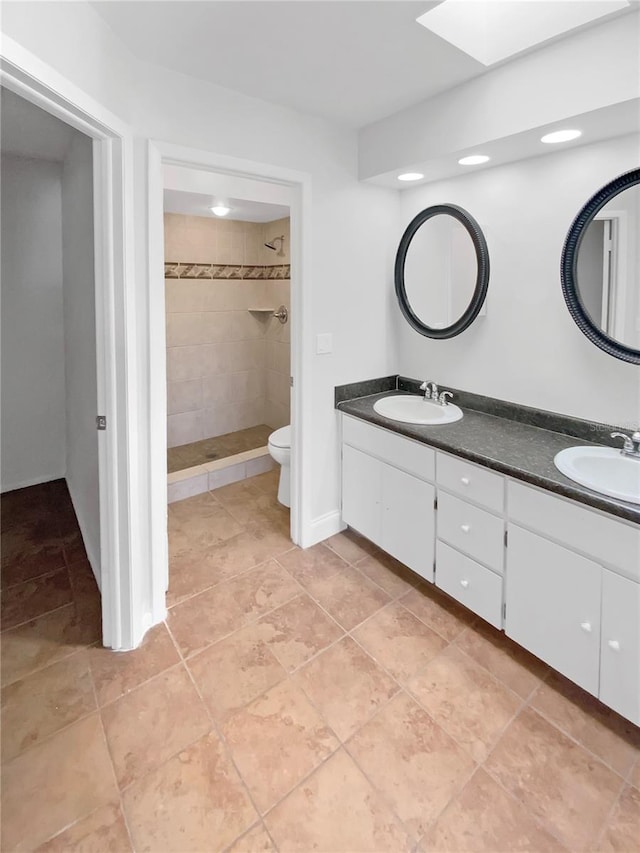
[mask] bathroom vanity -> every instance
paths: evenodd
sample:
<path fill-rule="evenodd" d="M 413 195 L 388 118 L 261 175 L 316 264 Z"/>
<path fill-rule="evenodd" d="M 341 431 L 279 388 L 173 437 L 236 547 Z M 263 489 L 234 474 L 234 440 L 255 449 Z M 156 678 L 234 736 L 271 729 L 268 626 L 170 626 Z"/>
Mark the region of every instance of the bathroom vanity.
<path fill-rule="evenodd" d="M 372 406 L 384 393 L 337 401 L 342 428 L 342 521 L 474 612 L 632 722 L 640 725 L 640 507 L 591 492 L 563 477 L 552 465 L 555 452 L 582 442 L 574 436 L 466 407 L 460 422 L 432 428 L 395 422 L 376 414 Z"/>

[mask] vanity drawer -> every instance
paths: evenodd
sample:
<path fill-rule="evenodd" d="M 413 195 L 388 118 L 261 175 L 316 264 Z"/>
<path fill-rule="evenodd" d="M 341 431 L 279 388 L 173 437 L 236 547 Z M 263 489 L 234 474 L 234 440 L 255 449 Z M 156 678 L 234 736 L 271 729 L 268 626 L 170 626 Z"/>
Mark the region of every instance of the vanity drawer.
<path fill-rule="evenodd" d="M 467 461 L 438 452 L 437 457 L 437 484 L 463 497 L 498 513 L 502 513 L 504 509 L 504 478 L 500 475 Z"/>
<path fill-rule="evenodd" d="M 435 478 L 435 451 L 427 446 L 368 423 L 343 415 L 343 442 L 372 455 L 419 478 L 433 482 Z"/>
<path fill-rule="evenodd" d="M 497 628 L 502 628 L 503 578 L 442 542 L 438 540 L 436 548 L 436 585 L 452 597 Z"/>
<path fill-rule="evenodd" d="M 629 524 L 607 517 L 578 504 L 549 494 L 514 481 L 508 481 L 508 514 L 510 519 L 525 527 L 582 553 L 601 564 L 618 570 L 633 579 L 640 580 L 640 526 Z"/>
<path fill-rule="evenodd" d="M 438 537 L 499 573 L 503 574 L 504 536 L 504 520 L 445 492 L 438 492 L 437 534 Z"/>

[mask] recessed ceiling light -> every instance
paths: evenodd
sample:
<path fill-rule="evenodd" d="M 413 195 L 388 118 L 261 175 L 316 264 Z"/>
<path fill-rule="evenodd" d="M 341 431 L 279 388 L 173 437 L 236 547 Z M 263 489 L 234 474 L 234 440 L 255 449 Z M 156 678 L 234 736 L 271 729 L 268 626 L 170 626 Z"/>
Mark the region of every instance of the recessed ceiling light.
<path fill-rule="evenodd" d="M 486 155 L 472 155 L 461 158 L 457 162 L 461 165 L 468 166 L 479 165 L 488 162 L 490 159 L 490 157 Z"/>
<path fill-rule="evenodd" d="M 397 179 L 401 181 L 416 181 L 421 179 L 425 176 L 421 173 L 415 172 L 409 172 L 398 175 Z"/>
<path fill-rule="evenodd" d="M 541 142 L 548 144 L 553 144 L 565 142 L 573 140 L 581 136 L 582 132 L 578 130 L 561 130 L 559 131 L 552 132 L 541 137 Z"/>
<path fill-rule="evenodd" d="M 211 211 L 215 216 L 222 217 L 226 216 L 230 211 L 229 207 L 225 205 L 215 205 L 210 208 Z"/>

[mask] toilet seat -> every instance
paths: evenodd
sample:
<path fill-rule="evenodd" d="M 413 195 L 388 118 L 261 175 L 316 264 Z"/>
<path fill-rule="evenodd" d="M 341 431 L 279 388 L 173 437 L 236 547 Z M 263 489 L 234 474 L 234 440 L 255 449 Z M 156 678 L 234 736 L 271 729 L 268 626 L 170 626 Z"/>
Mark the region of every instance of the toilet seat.
<path fill-rule="evenodd" d="M 276 430 L 269 436 L 268 443 L 278 448 L 286 449 L 291 447 L 291 426 L 287 425 Z"/>

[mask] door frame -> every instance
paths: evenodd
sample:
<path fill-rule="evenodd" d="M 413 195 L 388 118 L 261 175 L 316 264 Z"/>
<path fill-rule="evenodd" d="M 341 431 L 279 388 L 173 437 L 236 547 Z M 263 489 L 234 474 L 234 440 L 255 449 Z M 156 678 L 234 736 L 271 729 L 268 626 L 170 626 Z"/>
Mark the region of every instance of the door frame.
<path fill-rule="evenodd" d="M 149 383 L 149 401 L 151 422 L 154 426 L 150 447 L 149 492 L 151 499 L 151 533 L 152 599 L 156 622 L 165 609 L 165 595 L 168 583 L 166 433 L 167 392 L 166 387 L 166 346 L 164 268 L 163 193 L 163 167 L 167 165 L 268 182 L 290 187 L 292 194 L 291 209 L 291 307 L 292 445 L 291 468 L 291 536 L 294 543 L 303 547 L 313 543 L 311 476 L 311 431 L 308 427 L 312 414 L 308 381 L 312 374 L 312 352 L 309 345 L 311 330 L 311 178 L 310 174 L 273 165 L 150 139 L 147 150 L 149 219 L 148 246 L 149 364 L 154 366 Z"/>
<path fill-rule="evenodd" d="M 132 588 L 132 567 L 138 565 L 144 528 L 139 522 L 140 503 L 134 462 L 138 437 L 136 405 L 136 365 L 133 346 L 136 334 L 135 292 L 133 286 L 133 194 L 132 183 L 133 135 L 127 125 L 72 83 L 9 37 L 3 35 L 0 51 L 0 84 L 93 139 L 94 232 L 96 315 L 97 413 L 107 417 L 107 429 L 98 433 L 100 509 L 100 557 L 99 576 L 102 604 L 103 645 L 120 650 L 133 649 L 141 640 L 146 627 Z"/>

